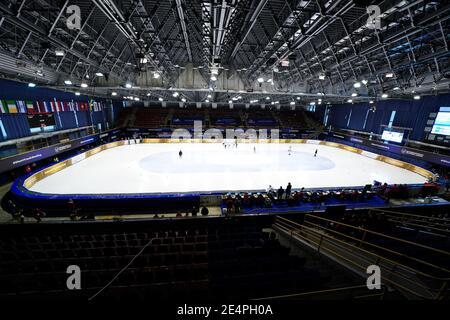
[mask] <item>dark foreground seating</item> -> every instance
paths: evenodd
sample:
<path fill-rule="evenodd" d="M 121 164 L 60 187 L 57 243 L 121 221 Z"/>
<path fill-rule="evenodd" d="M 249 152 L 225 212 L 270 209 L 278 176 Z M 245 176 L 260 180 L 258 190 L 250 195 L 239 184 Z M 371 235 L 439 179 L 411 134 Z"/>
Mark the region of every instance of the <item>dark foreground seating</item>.
<path fill-rule="evenodd" d="M 326 280 L 319 273 L 304 267 L 305 259 L 289 255 L 289 249 L 281 245 L 274 237 L 263 231 L 263 225 L 251 225 L 220 219 L 220 224 L 203 225 L 199 222 L 186 225 L 180 220 L 164 226 L 156 226 L 150 222 L 143 222 L 135 228 L 123 223 L 106 224 L 98 223 L 84 223 L 70 228 L 59 225 L 43 231 L 36 229 L 31 232 L 16 232 L 0 235 L 0 300 L 25 298 L 37 300 L 74 298 L 87 299 L 99 291 L 116 276 L 114 282 L 95 298 L 146 299 L 158 300 L 171 299 L 197 299 L 214 300 L 219 299 L 253 298 L 302 292 L 320 289 Z M 71 264 L 81 268 L 82 291 L 70 291 L 66 289 L 67 269 Z"/>

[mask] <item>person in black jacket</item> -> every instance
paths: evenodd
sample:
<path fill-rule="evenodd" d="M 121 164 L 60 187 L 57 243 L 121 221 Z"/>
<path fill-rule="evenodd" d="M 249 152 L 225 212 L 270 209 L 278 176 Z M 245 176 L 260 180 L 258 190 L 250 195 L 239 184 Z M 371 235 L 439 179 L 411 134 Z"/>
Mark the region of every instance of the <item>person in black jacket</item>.
<path fill-rule="evenodd" d="M 209 211 L 207 207 L 203 206 L 201 210 L 201 215 L 203 216 L 207 216 L 209 213 Z"/>
<path fill-rule="evenodd" d="M 284 189 L 282 187 L 281 185 L 277 192 L 278 198 L 278 200 L 281 200 L 283 197 L 284 193 Z"/>
<path fill-rule="evenodd" d="M 286 190 L 285 194 L 286 192 L 286 198 L 287 198 L 291 195 L 291 191 L 292 187 L 291 183 L 289 182 L 287 186 Z"/>

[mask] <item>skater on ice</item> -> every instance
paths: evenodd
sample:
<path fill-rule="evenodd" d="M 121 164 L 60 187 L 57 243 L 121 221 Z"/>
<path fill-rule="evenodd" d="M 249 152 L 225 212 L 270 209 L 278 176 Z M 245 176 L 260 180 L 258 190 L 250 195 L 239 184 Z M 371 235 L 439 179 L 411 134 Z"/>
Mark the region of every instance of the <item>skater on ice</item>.
<path fill-rule="evenodd" d="M 316 149 L 314 155 L 314 157 L 316 157 L 318 152 L 318 149 Z"/>
<path fill-rule="evenodd" d="M 179 158 L 182 158 L 183 153 L 180 149 L 179 154 Z"/>

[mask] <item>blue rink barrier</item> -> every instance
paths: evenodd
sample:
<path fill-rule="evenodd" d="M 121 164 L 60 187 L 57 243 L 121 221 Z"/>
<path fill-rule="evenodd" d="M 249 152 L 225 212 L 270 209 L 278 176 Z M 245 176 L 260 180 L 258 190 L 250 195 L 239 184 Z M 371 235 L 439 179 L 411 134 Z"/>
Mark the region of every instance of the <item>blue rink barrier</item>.
<path fill-rule="evenodd" d="M 96 215 L 109 214 L 150 214 L 164 212 L 179 212 L 184 213 L 190 211 L 195 205 L 198 209 L 200 205 L 200 193 L 164 193 L 150 194 L 146 193 L 134 194 L 66 194 L 62 195 L 38 193 L 29 190 L 24 187 L 24 181 L 34 173 L 31 173 L 16 180 L 11 187 L 11 192 L 15 202 L 25 209 L 25 215 L 29 215 L 33 209 L 38 208 L 43 210 L 48 217 L 55 217 L 67 215 L 71 213 L 69 206 L 69 200 L 73 200 L 76 208 L 80 210 L 82 214 L 91 213 Z"/>
<path fill-rule="evenodd" d="M 28 215 L 35 208 L 39 208 L 45 212 L 49 216 L 57 216 L 68 215 L 71 211 L 68 201 L 72 199 L 75 203 L 76 208 L 78 208 L 84 213 L 92 213 L 97 215 L 104 214 L 136 214 L 143 213 L 147 214 L 163 212 L 176 212 L 185 213 L 191 210 L 194 206 L 199 208 L 201 198 L 208 196 L 218 196 L 217 191 L 209 193 L 201 192 L 179 193 L 149 193 L 127 194 L 47 194 L 30 191 L 31 186 L 38 181 L 48 175 L 52 174 L 69 166 L 81 160 L 79 159 L 74 160 L 77 156 L 60 162 L 57 164 L 53 163 L 37 171 L 24 176 L 16 180 L 11 187 L 11 193 L 18 204 L 26 210 Z M 84 157 L 88 157 L 111 147 L 115 147 L 124 143 L 122 140 L 104 145 L 95 148 L 83 153 Z M 49 168 L 48 172 L 43 172 Z"/>

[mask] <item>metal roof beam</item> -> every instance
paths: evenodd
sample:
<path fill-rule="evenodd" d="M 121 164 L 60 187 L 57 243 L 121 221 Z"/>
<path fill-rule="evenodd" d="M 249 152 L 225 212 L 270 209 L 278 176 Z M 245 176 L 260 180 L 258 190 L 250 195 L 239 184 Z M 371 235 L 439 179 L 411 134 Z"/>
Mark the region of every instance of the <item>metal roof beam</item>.
<path fill-rule="evenodd" d="M 192 63 L 192 54 L 190 46 L 189 39 L 187 32 L 187 27 L 186 27 L 184 11 L 184 7 L 181 1 L 182 0 L 176 0 L 176 5 L 182 31 L 185 43 L 188 56 L 188 61 Z"/>

